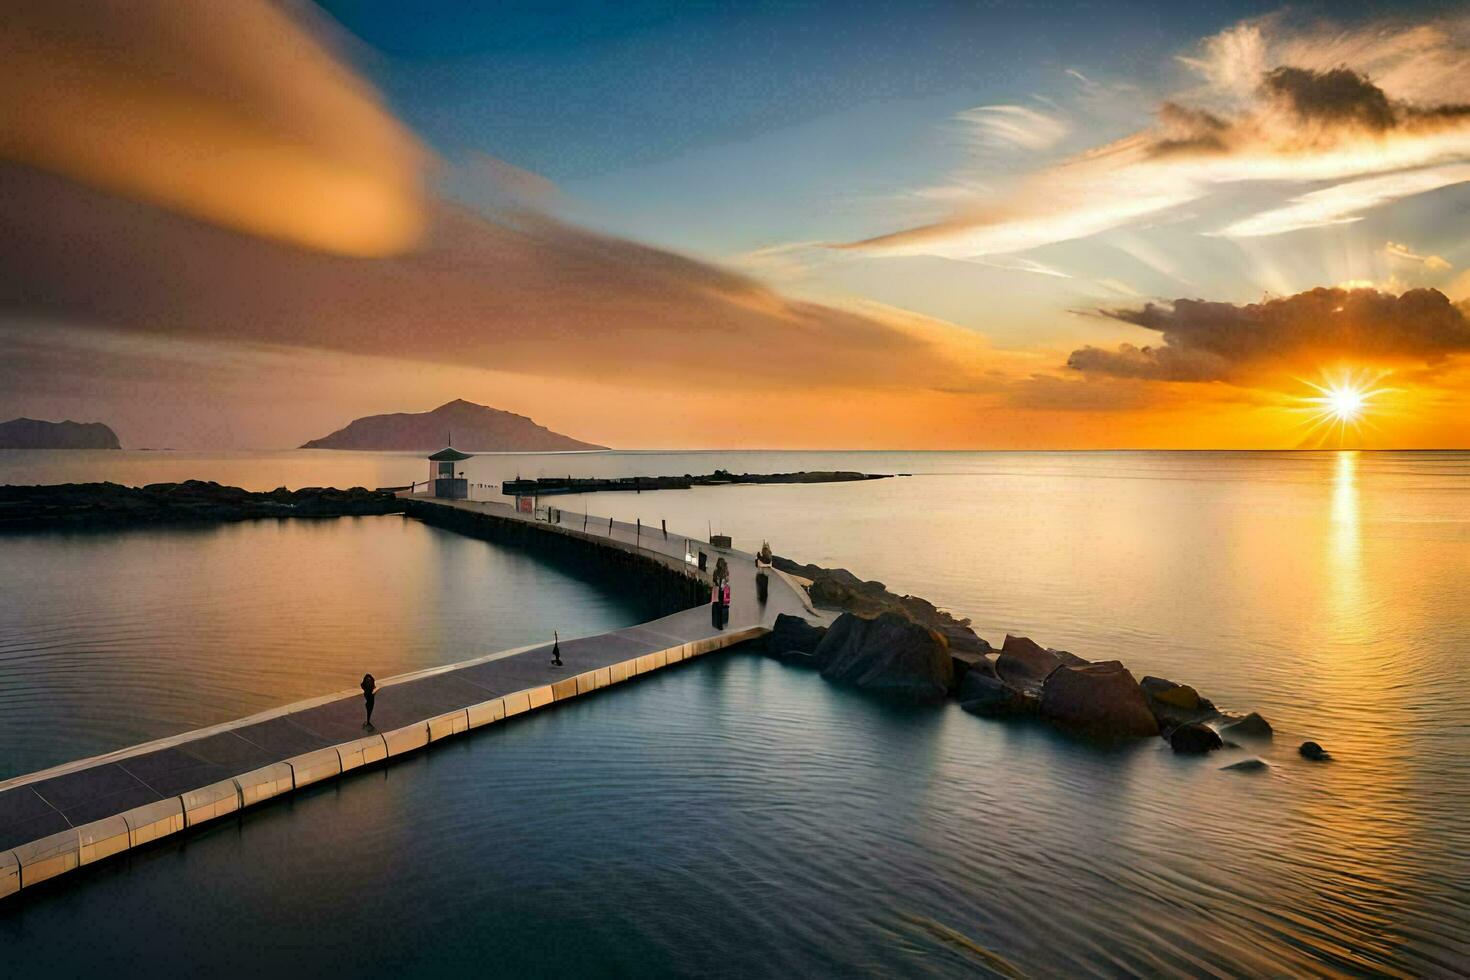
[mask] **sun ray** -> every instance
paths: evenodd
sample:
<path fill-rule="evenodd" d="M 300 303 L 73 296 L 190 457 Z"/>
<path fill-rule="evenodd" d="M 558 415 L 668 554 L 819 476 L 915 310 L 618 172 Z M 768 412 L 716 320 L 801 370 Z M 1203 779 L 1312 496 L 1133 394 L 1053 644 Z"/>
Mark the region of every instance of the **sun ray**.
<path fill-rule="evenodd" d="M 1386 374 L 1338 368 L 1335 372 L 1323 372 L 1320 383 L 1301 378 L 1296 379 L 1316 394 L 1297 396 L 1295 411 L 1304 416 L 1302 425 L 1306 428 L 1299 445 L 1311 448 L 1327 448 L 1328 444 L 1335 441 L 1335 448 L 1344 448 L 1352 437 L 1361 437 L 1365 431 L 1377 431 L 1369 415 L 1381 409 L 1377 400 L 1395 390 L 1378 386 Z"/>

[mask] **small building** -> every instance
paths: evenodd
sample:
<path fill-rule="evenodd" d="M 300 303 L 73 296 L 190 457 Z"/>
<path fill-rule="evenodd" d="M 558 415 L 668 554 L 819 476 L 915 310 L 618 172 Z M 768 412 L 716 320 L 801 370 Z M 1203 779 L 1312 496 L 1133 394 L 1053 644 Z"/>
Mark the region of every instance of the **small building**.
<path fill-rule="evenodd" d="M 471 458 L 471 454 L 461 452 L 449 446 L 427 457 L 430 463 L 429 488 L 435 498 L 468 499 L 468 481 L 463 470 L 457 470 L 458 463 Z"/>

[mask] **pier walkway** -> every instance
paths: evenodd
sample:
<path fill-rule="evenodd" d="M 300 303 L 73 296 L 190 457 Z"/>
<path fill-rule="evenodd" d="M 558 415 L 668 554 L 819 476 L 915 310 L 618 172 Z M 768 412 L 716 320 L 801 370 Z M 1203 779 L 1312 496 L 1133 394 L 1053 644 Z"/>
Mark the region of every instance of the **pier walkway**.
<path fill-rule="evenodd" d="M 361 692 L 356 688 L 0 782 L 0 899 L 66 872 L 352 770 L 424 748 L 434 742 L 630 679 L 764 634 L 780 612 L 817 617 L 799 584 L 772 569 L 767 603 L 756 601 L 754 556 L 683 536 L 566 512 L 561 525 L 543 524 L 501 502 L 452 501 L 412 496 L 414 506 L 449 507 L 484 520 L 514 522 L 649 559 L 709 582 L 685 563 L 685 541 L 709 555 L 710 571 L 717 557 L 725 557 L 732 575 L 732 609 L 726 630 L 713 629 L 707 603 L 643 624 L 598 635 L 561 640 L 562 668 L 552 667 L 550 642 L 381 680 L 374 714 L 375 730 L 363 729 Z"/>

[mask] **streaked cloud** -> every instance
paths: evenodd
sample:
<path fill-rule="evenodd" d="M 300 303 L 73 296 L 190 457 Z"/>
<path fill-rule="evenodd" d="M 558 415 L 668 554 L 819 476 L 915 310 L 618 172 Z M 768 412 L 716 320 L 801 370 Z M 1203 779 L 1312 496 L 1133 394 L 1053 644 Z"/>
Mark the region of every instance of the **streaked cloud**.
<path fill-rule="evenodd" d="M 978 142 L 992 147 L 1017 147 L 1032 151 L 1048 150 L 1067 137 L 1071 127 L 1058 116 L 1020 105 L 989 105 L 971 109 L 959 114 L 957 118 L 972 127 Z"/>
<path fill-rule="evenodd" d="M 1409 245 L 1388 241 L 1382 250 L 1384 255 L 1391 259 L 1419 265 L 1430 271 L 1449 271 L 1454 267 L 1450 262 L 1441 256 L 1432 254 L 1421 254 L 1414 251 Z"/>
<path fill-rule="evenodd" d="M 1400 172 L 1338 184 L 1294 198 L 1283 207 L 1257 213 L 1227 226 L 1217 233 L 1225 237 L 1242 238 L 1271 236 L 1307 228 L 1346 224 L 1362 220 L 1366 212 L 1383 204 L 1465 182 L 1470 180 L 1470 164 L 1456 164 L 1449 166 Z"/>
<path fill-rule="evenodd" d="M 1203 83 L 1159 101 L 1153 126 L 1029 173 L 992 182 L 987 189 L 952 195 L 952 214 L 940 220 L 854 242 L 844 247 L 881 255 L 933 255 L 970 259 L 1075 240 L 1142 223 L 1203 200 L 1231 185 L 1323 185 L 1231 222 L 1217 233 L 1230 237 L 1257 237 L 1355 221 L 1374 207 L 1470 180 L 1470 42 L 1459 24 L 1416 25 L 1374 24 L 1349 33 L 1327 26 L 1300 30 L 1278 16 L 1239 25 L 1203 41 L 1197 53 L 1180 59 Z M 1004 132 L 1012 120 L 986 119 Z"/>

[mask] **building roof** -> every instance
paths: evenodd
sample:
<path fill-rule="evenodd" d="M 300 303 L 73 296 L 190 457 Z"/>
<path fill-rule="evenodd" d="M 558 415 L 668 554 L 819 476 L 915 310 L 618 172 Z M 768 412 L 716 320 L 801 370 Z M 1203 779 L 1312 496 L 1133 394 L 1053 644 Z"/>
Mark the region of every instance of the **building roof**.
<path fill-rule="evenodd" d="M 427 457 L 429 461 L 458 461 L 472 458 L 472 454 L 463 453 L 451 447 L 447 447 Z"/>

